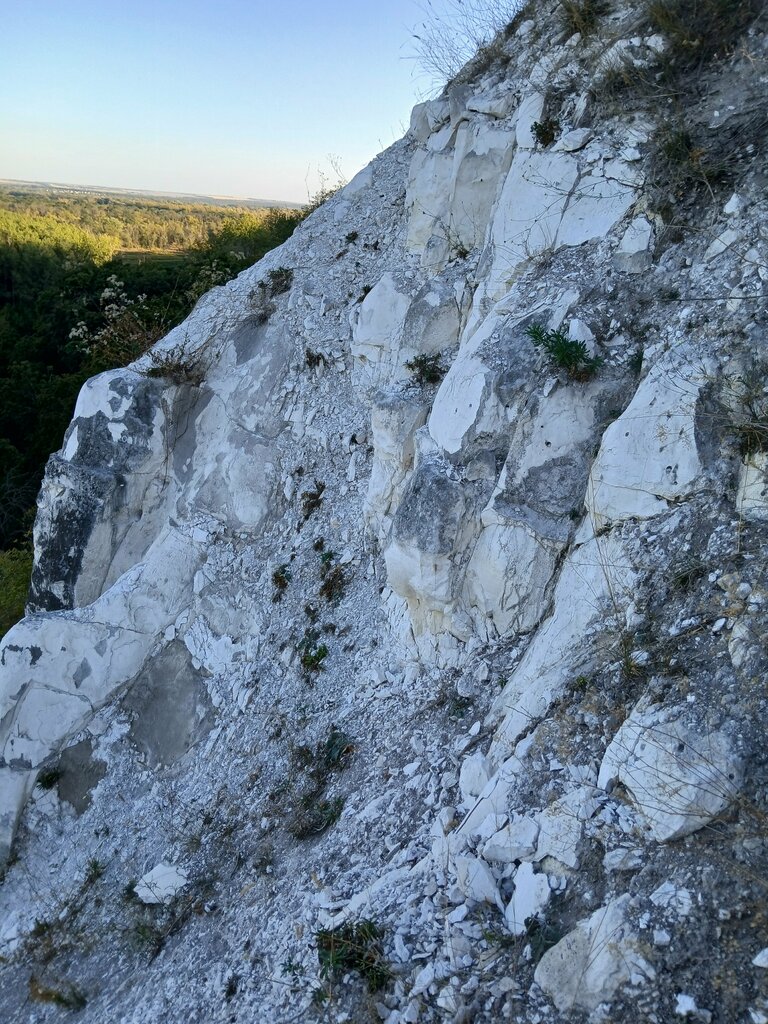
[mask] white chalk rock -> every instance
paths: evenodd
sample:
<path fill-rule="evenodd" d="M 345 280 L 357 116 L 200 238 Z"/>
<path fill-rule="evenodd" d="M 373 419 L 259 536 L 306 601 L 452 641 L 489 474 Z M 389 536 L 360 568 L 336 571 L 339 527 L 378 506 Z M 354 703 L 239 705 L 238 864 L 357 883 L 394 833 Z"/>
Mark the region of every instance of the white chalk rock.
<path fill-rule="evenodd" d="M 582 834 L 583 826 L 573 805 L 573 801 L 566 796 L 556 801 L 535 817 L 539 830 L 535 858 L 536 862 L 551 856 L 568 867 L 578 868 L 579 862 L 577 850 Z"/>
<path fill-rule="evenodd" d="M 487 784 L 491 773 L 491 766 L 488 760 L 480 751 L 476 752 L 464 759 L 460 770 L 459 785 L 464 803 L 468 805 L 478 797 Z"/>
<path fill-rule="evenodd" d="M 544 908 L 549 901 L 551 890 L 546 874 L 535 874 L 532 864 L 525 862 L 518 869 L 515 875 L 515 886 L 512 898 L 505 911 L 505 919 L 508 929 L 515 935 L 523 935 L 526 930 L 526 921 L 536 917 Z"/>
<path fill-rule="evenodd" d="M 138 899 L 145 904 L 161 904 L 166 905 L 172 902 L 176 896 L 188 883 L 188 873 L 183 869 L 167 863 L 161 863 L 143 876 L 135 885 L 134 891 Z"/>
<path fill-rule="evenodd" d="M 722 232 L 709 246 L 704 254 L 704 258 L 707 262 L 711 261 L 733 247 L 738 240 L 739 236 L 738 232 L 729 228 Z"/>
<path fill-rule="evenodd" d="M 378 394 L 374 400 L 371 416 L 371 429 L 374 451 L 374 455 L 364 508 L 365 517 L 374 525 L 383 543 L 390 521 L 389 516 L 399 503 L 408 473 L 413 467 L 415 452 L 415 436 L 417 431 L 426 421 L 429 405 L 420 391 L 408 389 Z"/>
<path fill-rule="evenodd" d="M 743 775 L 743 765 L 726 736 L 716 732 L 703 733 L 683 721 L 684 709 L 655 707 L 648 708 L 638 705 L 613 738 L 602 761 L 598 782 L 604 789 L 617 780 L 625 786 L 648 822 L 652 834 L 660 842 L 670 841 L 698 830 L 723 811 L 738 794 Z"/>
<path fill-rule="evenodd" d="M 552 148 L 554 152 L 575 152 L 581 149 L 591 140 L 593 133 L 591 129 L 583 128 L 579 128 L 570 131 L 561 136 L 557 141 Z"/>
<path fill-rule="evenodd" d="M 614 256 L 614 267 L 621 272 L 632 274 L 644 273 L 651 265 L 654 236 L 653 225 L 644 217 L 639 217 L 632 220 L 625 232 Z"/>
<path fill-rule="evenodd" d="M 575 1008 L 592 1011 L 601 1003 L 609 1001 L 620 987 L 630 982 L 634 984 L 653 979 L 655 972 L 642 955 L 640 942 L 627 920 L 626 914 L 630 899 L 629 895 L 623 895 L 595 912 L 544 954 L 535 971 L 534 979 L 552 1000 L 560 1012 L 567 1012 Z"/>
<path fill-rule="evenodd" d="M 594 531 L 630 518 L 647 518 L 667 510 L 669 503 L 688 496 L 695 491 L 700 482 L 702 468 L 696 445 L 696 407 L 700 390 L 707 385 L 706 369 L 661 363 L 654 366 L 640 385 L 628 407 L 605 431 L 599 452 L 590 473 L 586 501 Z"/>
<path fill-rule="evenodd" d="M 630 165 L 617 161 L 618 179 L 605 177 L 594 169 L 581 173 L 578 156 L 567 152 L 537 151 L 519 147 L 503 185 L 489 231 L 493 260 L 484 287 L 490 298 L 498 299 L 505 293 L 522 265 L 546 251 L 566 246 L 578 246 L 590 240 L 605 237 L 633 204 L 637 188 Z"/>
<path fill-rule="evenodd" d="M 533 818 L 521 816 L 514 819 L 491 836 L 482 848 L 482 854 L 485 859 L 496 862 L 511 863 L 517 860 L 532 860 L 536 851 L 540 825 Z"/>
<path fill-rule="evenodd" d="M 490 622 L 499 635 L 528 630 L 534 627 L 543 612 L 547 587 L 554 571 L 557 552 L 555 546 L 542 543 L 530 529 L 518 524 L 507 525 L 496 523 L 484 527 L 476 544 L 466 571 L 463 595 L 464 604 L 478 621 L 479 628 L 487 629 Z"/>
<path fill-rule="evenodd" d="M 411 302 L 410 297 L 398 288 L 391 273 L 385 273 L 366 296 L 359 308 L 353 330 L 352 351 L 355 361 L 355 378 L 363 386 L 374 386 L 389 380 L 400 346 L 405 318 Z M 408 372 L 403 369 L 401 376 L 406 377 Z"/>
<path fill-rule="evenodd" d="M 531 644 L 494 705 L 493 714 L 501 716 L 501 722 L 495 734 L 489 757 L 500 762 L 513 752 L 518 739 L 529 729 L 531 722 L 544 716 L 548 708 L 562 693 L 569 680 L 583 672 L 590 652 L 581 647 L 592 623 L 616 614 L 631 592 L 634 574 L 620 541 L 611 536 L 595 538 L 572 551 L 563 565 L 553 597 L 553 614 L 539 628 Z"/>
<path fill-rule="evenodd" d="M 487 902 L 498 906 L 503 910 L 503 904 L 500 898 L 497 885 L 492 872 L 488 865 L 478 858 L 467 856 L 460 856 L 455 858 L 454 864 L 457 875 L 457 884 L 466 898 L 481 902 Z"/>
<path fill-rule="evenodd" d="M 533 130 L 533 124 L 541 119 L 544 107 L 545 97 L 541 92 L 533 92 L 525 95 L 518 108 L 517 116 L 516 139 L 517 147 L 522 150 L 531 150 L 538 144 Z"/>
<path fill-rule="evenodd" d="M 762 452 L 756 452 L 745 457 L 740 469 L 736 506 L 739 514 L 745 518 L 760 521 L 768 519 L 768 453 Z"/>

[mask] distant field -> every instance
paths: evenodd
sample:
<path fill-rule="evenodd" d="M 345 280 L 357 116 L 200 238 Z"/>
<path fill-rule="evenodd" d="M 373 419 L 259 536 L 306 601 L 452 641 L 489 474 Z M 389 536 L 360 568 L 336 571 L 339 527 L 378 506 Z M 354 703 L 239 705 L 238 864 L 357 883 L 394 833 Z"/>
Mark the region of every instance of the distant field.
<path fill-rule="evenodd" d="M 114 258 L 127 262 L 133 261 L 140 262 L 147 260 L 160 261 L 170 264 L 187 260 L 191 258 L 190 250 L 170 248 L 166 250 L 137 248 L 133 249 L 117 249 Z"/>
<path fill-rule="evenodd" d="M 281 208 L 288 209 L 300 208 L 304 203 L 265 199 L 166 192 L 155 192 L 122 188 L 46 182 L 33 182 L 0 178 L 0 188 L 19 189 L 26 194 L 35 193 L 66 194 L 75 195 L 79 194 L 112 197 L 132 197 L 144 202 L 156 200 L 161 202 L 170 200 L 187 204 L 206 205 L 255 209 Z"/>
<path fill-rule="evenodd" d="M 256 208 L 253 201 L 239 205 L 233 202 L 217 204 L 211 200 L 189 202 L 174 198 L 48 186 L 9 185 L 0 183 L 0 209 L 26 215 L 51 217 L 58 221 L 84 229 L 98 236 L 115 240 L 114 250 L 125 252 L 175 252 L 203 247 L 212 235 L 239 218 L 244 224 L 268 209 L 280 213 L 276 206 Z"/>

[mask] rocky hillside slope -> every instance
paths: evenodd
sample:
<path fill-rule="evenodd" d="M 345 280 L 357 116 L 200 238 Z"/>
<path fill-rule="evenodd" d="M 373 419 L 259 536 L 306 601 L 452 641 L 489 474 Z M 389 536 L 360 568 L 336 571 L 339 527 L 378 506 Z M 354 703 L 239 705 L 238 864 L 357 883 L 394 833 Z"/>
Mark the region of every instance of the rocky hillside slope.
<path fill-rule="evenodd" d="M 282 248 L 200 301 L 192 316 L 138 363 L 86 384 L 60 452 L 50 459 L 35 528 L 36 563 L 29 615 L 5 637 L 0 654 L 0 977 L 3 1020 L 49 1022 L 78 1010 L 81 1022 L 518 1022 L 768 1022 L 766 666 L 768 502 L 766 89 L 768 46 L 761 3 L 541 4 L 523 13 L 439 98 L 416 107 L 408 133 L 312 215 Z"/>

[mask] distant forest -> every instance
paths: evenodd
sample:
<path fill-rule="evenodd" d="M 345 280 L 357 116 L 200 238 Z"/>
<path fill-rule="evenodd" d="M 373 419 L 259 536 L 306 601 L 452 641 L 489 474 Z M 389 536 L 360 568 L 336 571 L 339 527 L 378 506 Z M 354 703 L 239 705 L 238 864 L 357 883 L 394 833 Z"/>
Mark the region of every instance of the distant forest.
<path fill-rule="evenodd" d="M 278 209 L 263 210 L 86 193 L 45 192 L 0 186 L 0 636 L 22 613 L 31 562 L 31 532 L 36 498 L 48 456 L 60 447 L 79 389 L 88 377 L 136 358 L 186 316 L 203 292 L 228 280 L 288 238 L 307 211 Z"/>

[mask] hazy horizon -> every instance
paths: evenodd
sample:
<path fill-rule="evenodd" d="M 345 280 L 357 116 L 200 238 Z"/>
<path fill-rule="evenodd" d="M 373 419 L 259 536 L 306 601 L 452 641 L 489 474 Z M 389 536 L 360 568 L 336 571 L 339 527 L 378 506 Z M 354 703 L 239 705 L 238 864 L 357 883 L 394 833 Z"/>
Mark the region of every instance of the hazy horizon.
<path fill-rule="evenodd" d="M 149 197 L 174 198 L 194 198 L 249 203 L 269 203 L 283 207 L 298 208 L 305 204 L 306 200 L 282 200 L 267 196 L 228 195 L 220 193 L 188 192 L 175 190 L 149 189 L 95 182 L 67 182 L 42 179 L 25 179 L 0 177 L 0 186 L 36 186 L 42 189 L 67 190 L 98 193 L 108 193 L 118 195 L 136 195 Z"/>
<path fill-rule="evenodd" d="M 4 60 L 0 67 L 0 131 L 4 140 L 0 177 L 18 181 L 86 185 L 132 191 L 305 202 L 325 182 L 336 184 L 338 169 L 347 180 L 405 132 L 412 106 L 424 96 L 412 57 L 413 26 L 425 15 L 419 0 L 396 0 L 384 9 L 342 0 L 331 0 L 321 9 L 310 0 L 287 0 L 280 10 L 260 0 L 222 0 L 214 12 L 204 0 L 138 0 L 130 7 L 91 0 L 43 0 L 32 6 L 9 5 L 4 12 Z"/>

